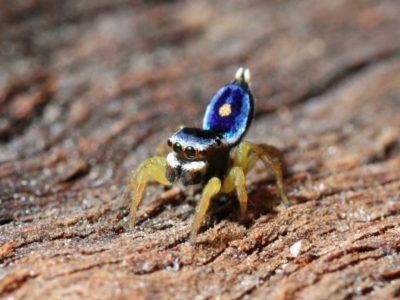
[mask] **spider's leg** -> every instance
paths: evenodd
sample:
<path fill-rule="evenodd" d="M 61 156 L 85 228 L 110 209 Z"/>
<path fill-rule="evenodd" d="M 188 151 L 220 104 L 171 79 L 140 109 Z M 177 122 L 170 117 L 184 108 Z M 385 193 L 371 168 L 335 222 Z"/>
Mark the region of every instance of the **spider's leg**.
<path fill-rule="evenodd" d="M 147 182 L 147 177 L 150 176 L 162 184 L 166 185 L 170 184 L 167 179 L 165 175 L 165 170 L 167 163 L 166 159 L 164 157 L 157 156 L 147 159 L 140 164 L 134 174 L 132 175 L 126 188 L 122 200 L 121 198 L 120 206 L 124 206 L 128 203 L 129 199 L 131 200 L 130 217 L 130 227 L 131 231 L 134 228 L 137 209 L 139 205 L 142 198 L 143 192 Z"/>
<path fill-rule="evenodd" d="M 221 188 L 221 192 L 228 193 L 236 189 L 237 194 L 240 205 L 240 220 L 244 220 L 247 208 L 248 195 L 245 186 L 245 176 L 244 172 L 242 168 L 238 166 L 234 166 L 230 171 L 226 177 Z"/>
<path fill-rule="evenodd" d="M 245 175 L 252 169 L 258 160 L 259 158 L 257 154 L 251 151 L 251 149 L 245 142 L 241 142 L 243 143 L 240 143 L 236 151 L 236 152 L 233 165 L 239 167 L 241 167 Z"/>
<path fill-rule="evenodd" d="M 253 167 L 256 161 L 252 155 L 255 154 L 258 158 L 262 160 L 265 165 L 275 174 L 277 181 L 277 185 L 281 200 L 286 206 L 291 205 L 288 199 L 285 191 L 285 187 L 283 179 L 283 171 L 285 164 L 285 162 L 283 154 L 280 150 L 273 146 L 265 144 L 256 145 L 256 144 L 249 142 L 242 142 L 239 146 L 235 159 L 234 164 L 244 165 L 243 169 L 247 172 Z"/>
<path fill-rule="evenodd" d="M 201 223 L 207 210 L 208 209 L 211 197 L 218 193 L 221 188 L 221 182 L 219 178 L 213 176 L 207 183 L 204 188 L 199 202 L 196 208 L 192 229 L 190 240 L 193 244 L 195 242 L 198 230 L 200 229 Z"/>

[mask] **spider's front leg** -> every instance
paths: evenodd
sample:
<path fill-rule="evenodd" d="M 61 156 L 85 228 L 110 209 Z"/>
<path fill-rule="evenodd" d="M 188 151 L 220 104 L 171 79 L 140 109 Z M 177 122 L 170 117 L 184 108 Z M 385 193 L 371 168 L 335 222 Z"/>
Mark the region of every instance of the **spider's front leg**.
<path fill-rule="evenodd" d="M 192 229 L 190 240 L 191 243 L 194 244 L 196 240 L 198 230 L 200 229 L 201 223 L 203 219 L 208 207 L 209 207 L 210 199 L 220 191 L 221 187 L 221 182 L 219 178 L 213 176 L 207 183 L 204 188 L 199 202 L 196 208 Z"/>
<path fill-rule="evenodd" d="M 265 144 L 256 145 L 256 144 L 247 141 L 241 143 L 238 148 L 236 154 L 234 161 L 234 166 L 238 166 L 242 168 L 245 174 L 254 166 L 258 159 L 261 159 L 267 167 L 275 174 L 277 181 L 277 185 L 281 200 L 288 207 L 290 204 L 285 191 L 285 187 L 283 179 L 283 171 L 285 164 L 285 162 L 283 154 L 280 150 L 273 146 Z"/>
<path fill-rule="evenodd" d="M 243 171 L 241 167 L 233 167 L 228 174 L 225 179 L 222 185 L 220 179 L 216 177 L 211 178 L 205 186 L 201 197 L 198 205 L 196 209 L 190 241 L 194 244 L 196 239 L 197 233 L 200 228 L 203 219 L 208 207 L 209 207 L 210 199 L 219 192 L 228 193 L 236 189 L 238 197 L 240 204 L 240 219 L 243 220 L 245 216 L 247 205 L 247 194 L 245 186 L 245 177 Z"/>
<path fill-rule="evenodd" d="M 155 156 L 147 159 L 140 164 L 135 172 L 131 177 L 127 186 L 120 204 L 120 206 L 125 206 L 131 199 L 130 218 L 130 231 L 134 228 L 135 224 L 135 220 L 137 209 L 139 205 L 142 198 L 143 192 L 146 185 L 148 176 L 152 177 L 158 182 L 164 185 L 168 185 L 170 184 L 165 175 L 165 170 L 167 163 L 166 158 L 159 156 Z"/>
<path fill-rule="evenodd" d="M 229 172 L 224 181 L 221 190 L 222 193 L 228 193 L 236 189 L 237 195 L 239 201 L 240 207 L 240 213 L 239 217 L 241 221 L 245 219 L 245 216 L 247 208 L 248 197 L 245 185 L 245 174 L 243 168 L 239 166 L 234 166 Z"/>

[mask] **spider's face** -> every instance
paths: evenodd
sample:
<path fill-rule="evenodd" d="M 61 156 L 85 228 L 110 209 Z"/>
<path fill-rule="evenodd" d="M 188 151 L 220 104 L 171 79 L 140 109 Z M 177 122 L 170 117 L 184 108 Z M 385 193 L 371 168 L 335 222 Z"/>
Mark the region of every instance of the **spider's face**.
<path fill-rule="evenodd" d="M 197 184 L 211 171 L 215 173 L 214 169 L 224 168 L 225 163 L 221 163 L 220 166 L 215 166 L 215 158 L 217 157 L 222 161 L 229 159 L 229 153 L 230 149 L 228 144 L 222 136 L 211 131 L 197 128 L 183 128 L 172 135 L 168 141 L 168 144 L 172 151 L 167 157 L 166 177 L 171 183 L 179 181 L 184 185 Z"/>

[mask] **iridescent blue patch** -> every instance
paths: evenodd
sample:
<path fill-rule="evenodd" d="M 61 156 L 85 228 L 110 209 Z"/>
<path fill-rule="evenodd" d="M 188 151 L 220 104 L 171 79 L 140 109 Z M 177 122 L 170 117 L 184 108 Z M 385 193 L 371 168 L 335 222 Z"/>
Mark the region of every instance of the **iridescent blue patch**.
<path fill-rule="evenodd" d="M 253 100 L 251 95 L 248 90 L 244 87 L 235 83 L 231 83 L 221 88 L 213 98 L 207 107 L 203 122 L 203 129 L 211 130 L 222 135 L 230 145 L 236 145 L 241 139 L 250 125 L 253 115 Z"/>

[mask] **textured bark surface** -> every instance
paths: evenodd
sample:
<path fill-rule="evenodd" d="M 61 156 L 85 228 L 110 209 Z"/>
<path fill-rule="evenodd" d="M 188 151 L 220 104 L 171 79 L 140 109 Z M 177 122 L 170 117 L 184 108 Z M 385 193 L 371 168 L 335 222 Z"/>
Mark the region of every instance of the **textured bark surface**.
<path fill-rule="evenodd" d="M 400 5 L 397 0 L 317 1 L 128 1 L 56 1 L 42 0 L 14 1 L 0 0 L 0 291 L 2 299 L 389 299 L 400 297 Z M 128 211 L 118 210 L 117 202 L 131 173 L 142 160 L 153 155 L 158 144 L 179 124 L 199 126 L 208 101 L 220 86 L 230 81 L 238 66 L 251 68 L 253 91 L 257 99 L 255 120 L 246 140 L 274 144 L 285 152 L 288 168 L 285 180 L 292 205 L 289 209 L 279 205 L 274 178 L 260 164 L 248 175 L 249 208 L 245 224 L 238 223 L 236 216 L 238 205 L 235 195 L 218 196 L 212 202 L 194 248 L 187 242 L 200 189 L 164 188 L 157 184 L 149 184 L 138 212 L 138 227 L 130 234 L 127 229 Z"/>

